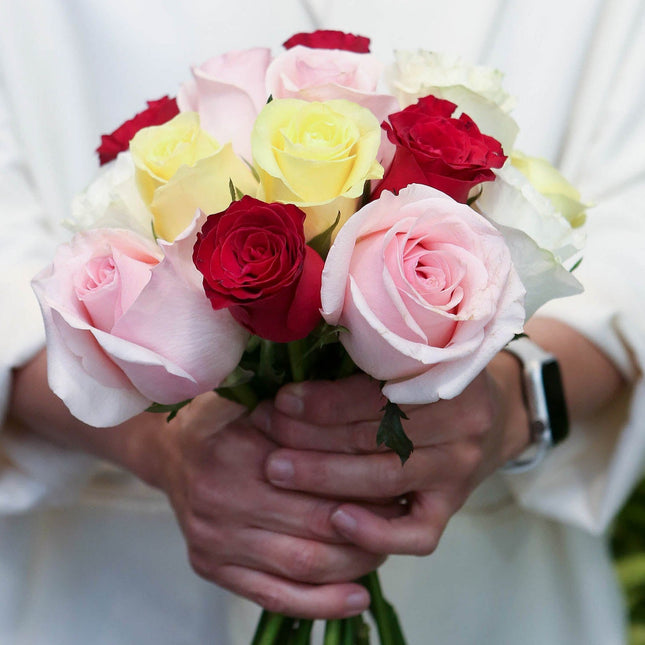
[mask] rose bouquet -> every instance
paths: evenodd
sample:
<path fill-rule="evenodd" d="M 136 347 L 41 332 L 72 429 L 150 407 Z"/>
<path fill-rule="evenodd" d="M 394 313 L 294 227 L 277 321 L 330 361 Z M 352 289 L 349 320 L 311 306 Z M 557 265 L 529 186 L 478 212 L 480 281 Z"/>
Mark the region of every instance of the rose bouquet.
<path fill-rule="evenodd" d="M 147 409 L 173 414 L 195 396 L 210 390 L 252 407 L 290 381 L 341 377 L 360 369 L 381 382 L 386 403 L 378 438 L 405 461 L 413 448 L 403 430 L 400 404 L 427 403 L 458 395 L 545 301 L 581 290 L 571 271 L 579 259 L 585 210 L 575 189 L 544 161 L 527 157 L 512 147 L 518 128 L 509 113 L 513 102 L 501 87 L 501 74 L 429 52 L 399 52 L 387 71 L 369 51 L 369 39 L 338 32 L 294 35 L 276 57 L 264 48 L 229 52 L 192 69 L 193 78 L 179 88 L 177 98 L 162 98 L 102 140 L 98 151 L 103 169 L 89 188 L 75 199 L 69 224 L 77 233 L 34 280 L 47 331 L 50 385 L 76 417 L 96 427 L 113 426 Z M 264 614 L 256 634 L 255 643 L 309 643 L 311 622 Z M 372 595 L 372 610 L 382 643 L 404 643 L 393 609 L 383 600 L 375 573 L 364 580 Z M 325 643 L 368 643 L 361 618 L 327 623 Z"/>

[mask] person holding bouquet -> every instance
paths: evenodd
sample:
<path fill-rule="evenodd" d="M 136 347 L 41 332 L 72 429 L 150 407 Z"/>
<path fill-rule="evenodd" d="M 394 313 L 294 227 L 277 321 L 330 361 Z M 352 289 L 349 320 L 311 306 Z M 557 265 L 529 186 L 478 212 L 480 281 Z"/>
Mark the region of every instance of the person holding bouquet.
<path fill-rule="evenodd" d="M 138 2 L 75 8 L 49 1 L 0 6 L 0 199 L 3 222 L 3 407 L 7 420 L 0 434 L 0 559 L 0 641 L 11 643 L 248 643 L 253 629 L 250 606 L 225 593 L 226 588 L 274 611 L 312 618 L 339 618 L 365 611 L 370 598 L 354 580 L 380 566 L 389 554 L 424 555 L 423 559 L 391 557 L 383 566 L 384 582 L 410 643 L 619 643 L 623 637 L 621 608 L 601 535 L 640 474 L 643 451 L 641 378 L 645 343 L 642 328 L 642 218 L 637 217 L 643 189 L 639 136 L 645 128 L 635 82 L 642 77 L 643 14 L 637 3 L 596 2 L 579 7 L 468 4 L 468 11 L 442 3 L 412 3 L 386 17 L 378 3 L 341 5 L 293 1 L 278 22 L 274 7 L 251 2 L 226 7 L 200 1 L 162 8 Z M 523 475 L 502 472 L 532 443 L 517 359 L 500 351 L 459 395 L 434 403 L 403 406 L 415 450 L 403 468 L 397 455 L 375 444 L 382 401 L 378 383 L 365 376 L 288 385 L 246 417 L 240 407 L 209 392 L 196 397 L 170 421 L 146 412 L 104 431 L 78 421 L 48 388 L 41 321 L 28 281 L 51 259 L 70 200 L 92 177 L 94 138 L 136 110 L 142 97 L 175 91 L 187 63 L 229 50 L 280 42 L 292 32 L 337 27 L 369 35 L 384 49 L 414 45 L 458 53 L 505 70 L 521 102 L 515 116 L 524 124 L 522 147 L 557 162 L 596 205 L 590 213 L 584 259 L 576 273 L 586 289 L 582 295 L 549 303 L 525 327 L 532 340 L 559 360 L 572 423 L 571 436 Z M 224 361 L 227 347 L 192 349 Z M 400 88 L 405 92 L 411 78 L 401 71 Z M 158 261 L 148 247 L 141 252 L 150 264 Z M 172 347 L 160 324 L 160 345 Z M 69 337 L 67 349 L 81 351 Z"/>

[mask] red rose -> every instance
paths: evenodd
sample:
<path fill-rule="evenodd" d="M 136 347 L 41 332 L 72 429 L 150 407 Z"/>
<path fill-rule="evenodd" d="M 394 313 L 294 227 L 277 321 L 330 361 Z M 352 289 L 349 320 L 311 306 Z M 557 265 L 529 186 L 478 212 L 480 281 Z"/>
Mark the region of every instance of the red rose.
<path fill-rule="evenodd" d="M 335 30 L 320 30 L 310 33 L 304 32 L 295 34 L 282 44 L 285 48 L 289 49 L 297 45 L 302 45 L 310 48 L 325 49 L 336 49 L 349 51 L 359 53 L 369 53 L 370 39 L 366 37 L 347 33 Z"/>
<path fill-rule="evenodd" d="M 157 100 L 147 102 L 148 108 L 124 123 L 112 133 L 101 137 L 101 144 L 96 151 L 99 156 L 100 166 L 116 158 L 119 153 L 128 149 L 130 141 L 140 129 L 150 126 L 162 125 L 170 120 L 179 113 L 178 107 L 175 99 L 165 96 Z"/>
<path fill-rule="evenodd" d="M 456 105 L 448 101 L 430 96 L 419 99 L 417 103 L 389 116 L 389 121 L 382 124 L 390 141 L 397 146 L 392 163 L 385 176 L 374 192 L 373 198 L 377 198 L 384 189 L 396 192 L 412 183 L 429 185 L 447 194 L 460 202 L 465 203 L 472 187 L 484 181 L 492 181 L 496 177 L 490 168 L 500 168 L 506 160 L 500 143 L 492 137 L 482 134 L 473 120 L 464 113 L 458 118 L 452 118 Z"/>
<path fill-rule="evenodd" d="M 245 195 L 241 200 L 233 202 L 225 211 L 209 216 L 197 238 L 193 253 L 194 263 L 203 276 L 204 289 L 214 309 L 227 308 L 238 322 L 253 333 L 265 339 L 278 342 L 287 342 L 304 338 L 320 321 L 320 290 L 323 261 L 317 253 L 305 244 L 303 226 L 305 213 L 292 204 L 266 203 Z"/>

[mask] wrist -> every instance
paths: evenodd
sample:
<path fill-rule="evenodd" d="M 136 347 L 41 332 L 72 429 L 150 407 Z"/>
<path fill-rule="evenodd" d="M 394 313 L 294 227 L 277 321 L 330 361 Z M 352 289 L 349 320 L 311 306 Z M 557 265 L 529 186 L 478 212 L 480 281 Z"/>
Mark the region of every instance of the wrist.
<path fill-rule="evenodd" d="M 499 465 L 502 465 L 518 456 L 529 446 L 531 439 L 528 414 L 524 403 L 521 382 L 521 368 L 516 359 L 503 350 L 497 354 L 488 365 L 488 372 L 496 386 L 500 400 L 500 422 L 502 430 Z"/>

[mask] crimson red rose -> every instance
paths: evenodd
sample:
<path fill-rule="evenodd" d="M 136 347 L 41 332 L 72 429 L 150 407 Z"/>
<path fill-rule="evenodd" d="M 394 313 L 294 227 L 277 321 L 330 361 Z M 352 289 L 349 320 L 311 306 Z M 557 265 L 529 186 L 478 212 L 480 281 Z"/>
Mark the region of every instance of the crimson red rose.
<path fill-rule="evenodd" d="M 130 141 L 139 130 L 145 127 L 161 125 L 167 122 L 177 115 L 179 111 L 175 98 L 165 96 L 157 100 L 147 102 L 148 108 L 131 118 L 109 135 L 102 135 L 101 144 L 97 149 L 100 165 L 107 163 L 115 158 L 121 152 L 128 149 Z"/>
<path fill-rule="evenodd" d="M 390 141 L 395 144 L 396 150 L 392 163 L 385 176 L 374 192 L 373 198 L 377 198 L 384 189 L 396 192 L 412 183 L 429 185 L 447 194 L 460 202 L 465 203 L 472 187 L 482 182 L 495 180 L 495 175 L 490 168 L 500 168 L 506 160 L 500 143 L 492 137 L 482 134 L 473 120 L 464 113 L 458 118 L 451 117 L 457 107 L 454 103 L 431 96 L 419 99 L 417 103 L 389 116 L 389 121 L 382 124 Z"/>
<path fill-rule="evenodd" d="M 297 45 L 302 45 L 310 48 L 327 49 L 336 49 L 350 51 L 358 53 L 369 53 L 370 39 L 366 37 L 347 33 L 335 30 L 318 30 L 310 33 L 304 32 L 295 34 L 282 44 L 285 48 L 289 49 Z"/>
<path fill-rule="evenodd" d="M 233 202 L 225 211 L 209 216 L 197 238 L 193 253 L 193 260 L 198 270 L 202 273 L 205 292 L 214 309 L 227 308 L 238 322 L 254 334 L 271 341 L 286 342 L 303 338 L 312 331 L 320 319 L 320 290 L 323 261 L 317 253 L 305 244 L 303 226 L 305 213 L 292 204 L 266 203 L 245 195 L 241 200 Z"/>

